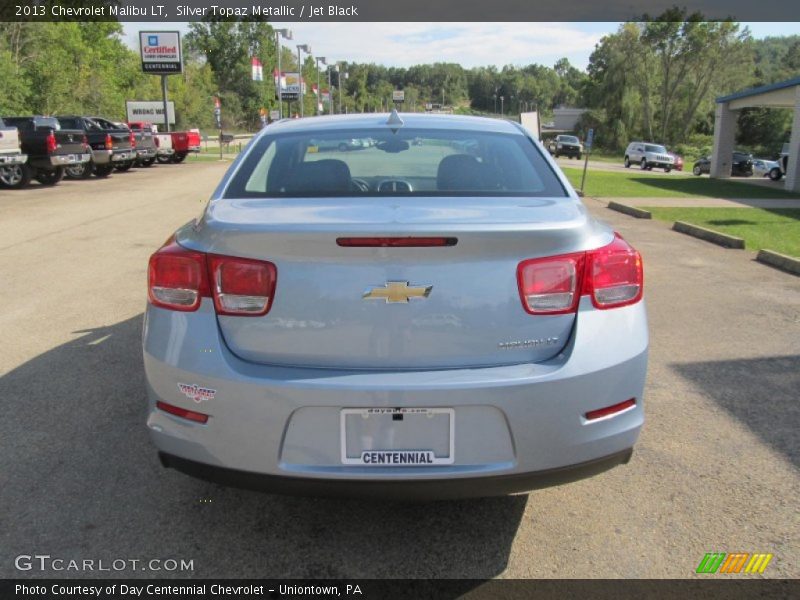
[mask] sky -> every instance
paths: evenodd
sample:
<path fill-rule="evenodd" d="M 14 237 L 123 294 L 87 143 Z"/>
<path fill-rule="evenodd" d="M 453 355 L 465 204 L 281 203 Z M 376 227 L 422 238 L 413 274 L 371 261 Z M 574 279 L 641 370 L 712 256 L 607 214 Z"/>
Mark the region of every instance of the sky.
<path fill-rule="evenodd" d="M 488 65 L 502 66 L 507 64 L 524 65 L 534 63 L 550 66 L 564 56 L 577 68 L 585 69 L 595 45 L 605 34 L 615 32 L 620 23 L 438 23 L 287 23 L 271 22 L 274 27 L 292 29 L 294 39 L 283 43 L 294 50 L 297 44 L 311 44 L 313 55 L 326 57 L 329 63 L 337 60 L 405 67 L 417 64 L 440 62 L 455 62 L 467 68 Z M 756 38 L 777 35 L 798 34 L 798 23 L 771 23 L 744 23 Z M 138 49 L 137 30 L 178 29 L 185 33 L 188 29 L 188 23 L 166 23 L 155 26 L 151 23 L 124 22 L 127 44 Z"/>

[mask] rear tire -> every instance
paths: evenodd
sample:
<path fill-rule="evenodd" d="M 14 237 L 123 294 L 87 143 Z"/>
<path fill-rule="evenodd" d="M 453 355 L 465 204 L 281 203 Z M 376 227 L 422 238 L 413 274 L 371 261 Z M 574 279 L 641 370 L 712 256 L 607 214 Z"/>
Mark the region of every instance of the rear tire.
<path fill-rule="evenodd" d="M 65 169 L 63 167 L 59 167 L 54 170 L 38 170 L 35 175 L 35 179 L 44 186 L 52 186 L 57 184 L 63 178 Z"/>
<path fill-rule="evenodd" d="M 90 161 L 79 165 L 73 165 L 65 168 L 65 174 L 67 178 L 81 180 L 90 178 L 94 171 L 94 164 Z"/>
<path fill-rule="evenodd" d="M 695 176 L 701 176 L 702 172 L 700 166 L 694 166 L 693 171 L 692 171 Z"/>
<path fill-rule="evenodd" d="M 154 158 L 148 158 L 150 159 L 145 159 L 141 161 L 141 166 L 147 168 L 151 167 L 154 163 L 156 159 Z"/>
<path fill-rule="evenodd" d="M 577 160 L 581 160 L 582 156 L 580 153 L 576 155 Z"/>
<path fill-rule="evenodd" d="M 626 168 L 630 168 L 631 164 L 630 160 L 628 156 L 625 156 L 624 161 L 624 167 Z"/>
<path fill-rule="evenodd" d="M 111 165 L 95 165 L 94 171 L 94 175 L 99 178 L 104 178 L 109 176 L 113 170 L 114 167 Z"/>
<path fill-rule="evenodd" d="M 664 167 L 664 172 L 666 173 L 670 173 L 671 171 L 671 167 Z"/>
<path fill-rule="evenodd" d="M 768 175 L 771 181 L 779 181 L 782 177 L 782 172 L 780 168 L 779 167 L 775 167 L 770 170 Z"/>
<path fill-rule="evenodd" d="M 0 168 L 0 187 L 11 189 L 20 189 L 28 185 L 32 177 L 32 171 L 29 165 L 27 163 L 20 165 L 16 165 Z"/>
<path fill-rule="evenodd" d="M 158 155 L 157 158 L 158 163 L 163 164 L 168 164 L 173 161 L 172 160 L 172 156 L 168 155 Z"/>
<path fill-rule="evenodd" d="M 187 155 L 186 153 L 176 153 L 173 157 L 173 162 L 177 164 L 181 163 L 186 159 Z"/>
<path fill-rule="evenodd" d="M 128 161 L 114 166 L 115 169 L 120 172 L 125 172 L 129 170 L 133 167 L 133 161 Z"/>

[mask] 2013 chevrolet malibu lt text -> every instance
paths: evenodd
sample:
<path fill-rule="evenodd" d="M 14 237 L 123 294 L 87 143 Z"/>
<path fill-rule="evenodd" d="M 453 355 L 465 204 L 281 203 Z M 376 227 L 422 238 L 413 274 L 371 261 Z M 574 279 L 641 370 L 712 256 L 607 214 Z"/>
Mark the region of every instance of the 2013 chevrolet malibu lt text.
<path fill-rule="evenodd" d="M 421 498 L 446 498 L 508 494 L 587 477 L 628 461 L 642 425 L 648 343 L 641 256 L 620 236 L 592 218 L 543 147 L 518 126 L 501 119 L 391 113 L 280 121 L 265 128 L 233 163 L 199 219 L 183 226 L 151 257 L 143 345 L 149 403 L 147 426 L 164 465 L 213 481 L 283 493 Z"/>

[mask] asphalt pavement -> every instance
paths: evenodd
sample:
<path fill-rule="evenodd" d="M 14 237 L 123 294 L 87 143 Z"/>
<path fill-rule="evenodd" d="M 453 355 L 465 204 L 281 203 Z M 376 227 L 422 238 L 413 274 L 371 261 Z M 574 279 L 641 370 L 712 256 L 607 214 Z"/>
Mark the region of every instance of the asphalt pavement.
<path fill-rule="evenodd" d="M 756 263 L 751 252 L 725 249 L 670 231 L 667 223 L 631 219 L 588 199 L 589 210 L 615 226 L 644 256 L 652 352 L 645 400 L 646 424 L 631 463 L 588 480 L 514 497 L 422 504 L 281 497 L 218 487 L 161 467 L 145 430 L 145 395 L 140 343 L 147 258 L 177 226 L 196 216 L 229 163 L 210 163 L 162 165 L 83 182 L 64 181 L 52 190 L 37 185 L 17 192 L 0 191 L 0 307 L 0 407 L 0 577 L 396 577 L 566 577 L 690 578 L 706 552 L 763 552 L 775 554 L 764 577 L 798 577 L 800 472 L 800 279 Z M 104 561 L 166 559 L 192 561 L 192 570 L 154 572 L 126 566 L 121 572 L 16 570 L 15 557 L 38 554 L 64 559 Z"/>

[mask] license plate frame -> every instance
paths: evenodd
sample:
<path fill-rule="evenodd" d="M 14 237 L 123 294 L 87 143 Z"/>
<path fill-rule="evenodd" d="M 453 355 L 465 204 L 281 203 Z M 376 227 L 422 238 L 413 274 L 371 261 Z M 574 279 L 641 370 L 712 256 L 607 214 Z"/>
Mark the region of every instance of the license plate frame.
<path fill-rule="evenodd" d="M 340 410 L 340 457 L 343 465 L 354 466 L 399 468 L 406 467 L 428 467 L 454 464 L 455 460 L 454 452 L 455 448 L 455 412 L 453 408 L 435 408 L 414 407 L 410 408 L 345 408 Z M 394 415 L 431 415 L 444 414 L 448 415 L 448 456 L 444 457 L 435 455 L 431 448 L 376 449 L 362 450 L 360 456 L 356 457 L 348 456 L 347 447 L 347 416 L 354 415 L 365 415 L 383 417 L 394 417 Z M 404 463 L 386 462 L 376 463 L 364 461 L 364 454 L 425 454 L 429 460 L 423 463 L 403 462 Z"/>

